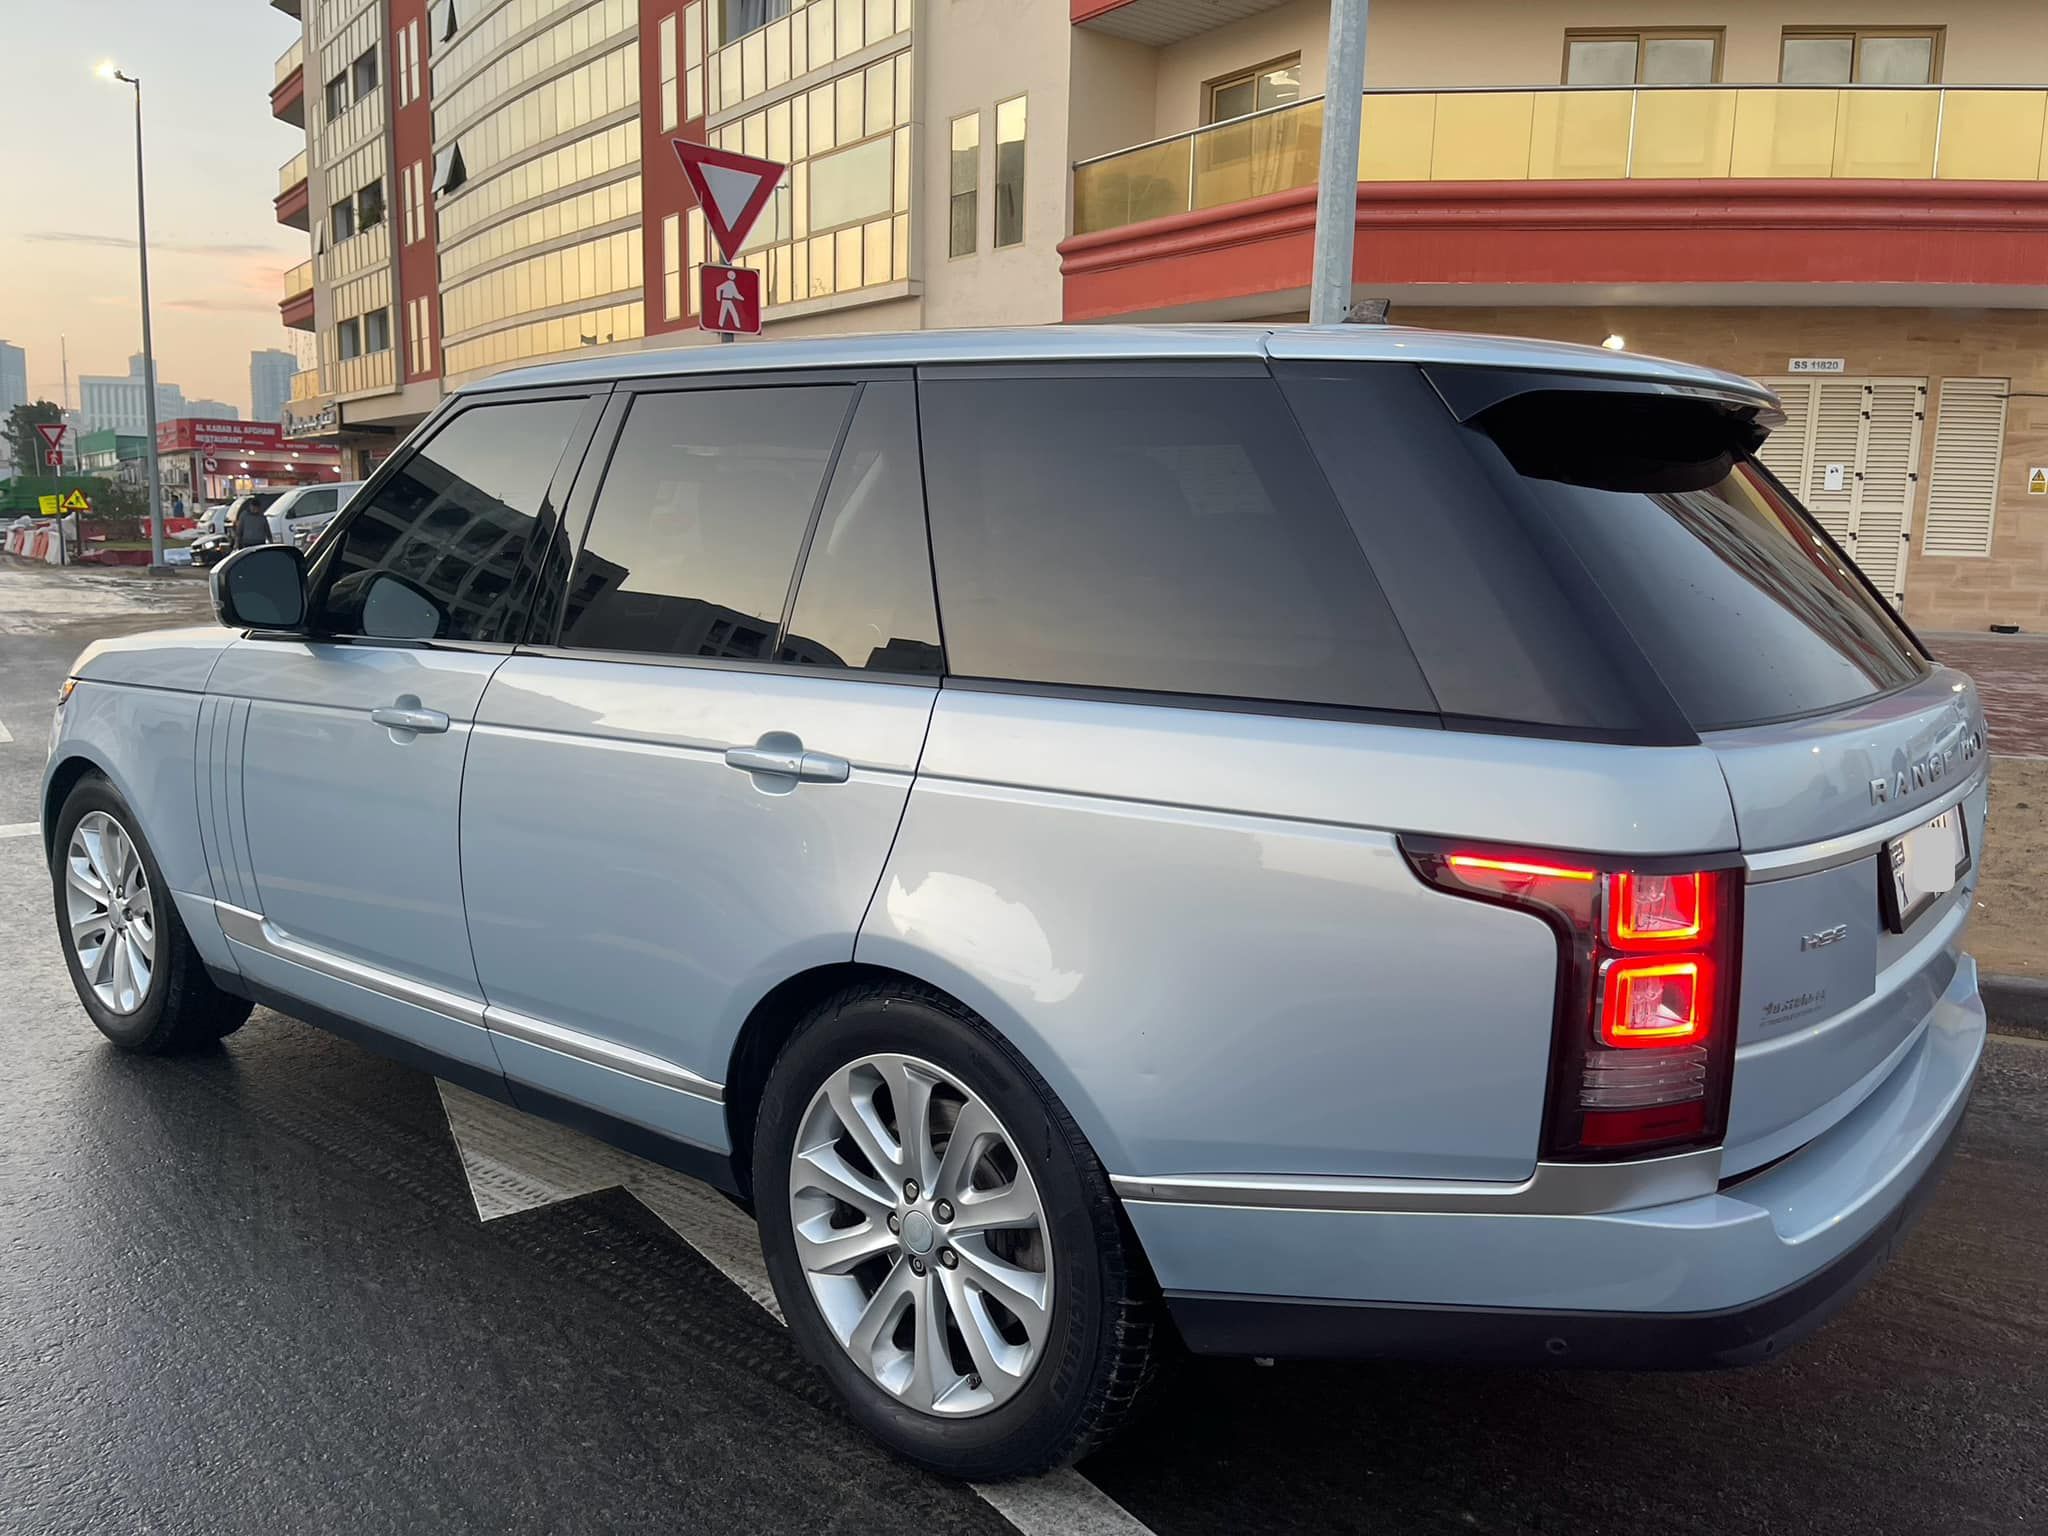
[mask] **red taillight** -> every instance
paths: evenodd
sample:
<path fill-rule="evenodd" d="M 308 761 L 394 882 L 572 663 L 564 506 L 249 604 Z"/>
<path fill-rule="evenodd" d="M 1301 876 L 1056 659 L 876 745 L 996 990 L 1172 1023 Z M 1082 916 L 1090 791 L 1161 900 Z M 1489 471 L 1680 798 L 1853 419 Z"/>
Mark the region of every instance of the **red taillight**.
<path fill-rule="evenodd" d="M 1546 1158 L 1611 1158 L 1719 1139 L 1725 1127 L 1727 1088 L 1732 1069 L 1741 883 L 1727 870 L 1655 871 L 1541 852 L 1453 846 L 1403 839 L 1410 861 L 1425 880 L 1455 893 L 1531 911 L 1549 922 L 1559 939 L 1560 975 L 1543 1154 Z"/>

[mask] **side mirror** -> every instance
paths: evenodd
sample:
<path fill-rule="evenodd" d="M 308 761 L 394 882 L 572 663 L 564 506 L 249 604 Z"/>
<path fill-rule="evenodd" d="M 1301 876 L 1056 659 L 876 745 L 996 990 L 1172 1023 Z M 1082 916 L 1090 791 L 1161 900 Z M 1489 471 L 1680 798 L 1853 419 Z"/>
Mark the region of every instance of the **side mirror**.
<path fill-rule="evenodd" d="M 290 545 L 267 544 L 241 549 L 216 566 L 209 575 L 210 595 L 218 621 L 229 628 L 295 631 L 303 628 L 306 612 L 304 551 Z"/>

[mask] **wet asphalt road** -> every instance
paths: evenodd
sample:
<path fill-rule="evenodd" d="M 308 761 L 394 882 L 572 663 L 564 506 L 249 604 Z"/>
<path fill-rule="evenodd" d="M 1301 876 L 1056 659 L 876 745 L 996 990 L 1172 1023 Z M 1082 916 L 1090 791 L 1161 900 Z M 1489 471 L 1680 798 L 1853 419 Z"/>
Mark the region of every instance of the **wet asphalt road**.
<path fill-rule="evenodd" d="M 58 957 L 39 837 L 0 838 L 0 1493 L 0 1532 L 1009 1531 L 1010 1525 L 972 1492 L 896 1465 L 845 1424 L 774 1321 L 628 1194 L 615 1190 L 479 1224 L 433 1080 L 262 1011 L 217 1052 L 176 1062 L 130 1060 L 105 1047 L 77 1007 Z M 1176 1368 L 1152 1418 L 1082 1471 L 1157 1536 L 1287 1532 L 2006 1532 L 2048 1527 L 2048 1043 L 1994 1039 L 1957 1160 L 1907 1248 L 1836 1322 L 1776 1363 L 1742 1372 L 1660 1376 L 1194 1362 Z M 0 634 L 0 826 L 32 819 L 51 696 L 69 658 L 91 634 L 162 622 L 137 614 Z"/>

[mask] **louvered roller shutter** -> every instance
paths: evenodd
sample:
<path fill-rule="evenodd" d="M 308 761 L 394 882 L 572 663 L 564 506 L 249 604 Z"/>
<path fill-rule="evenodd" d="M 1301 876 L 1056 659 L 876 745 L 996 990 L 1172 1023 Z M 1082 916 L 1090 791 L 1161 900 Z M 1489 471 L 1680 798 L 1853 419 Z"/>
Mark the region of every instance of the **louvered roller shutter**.
<path fill-rule="evenodd" d="M 1988 556 L 1990 550 L 2005 432 L 2008 379 L 1946 379 L 1941 382 L 1922 552 L 1931 556 Z"/>
<path fill-rule="evenodd" d="M 1905 379 L 1873 379 L 1864 384 L 1866 396 L 1863 450 L 1855 487 L 1852 555 L 1874 586 L 1898 603 L 1903 600 L 1906 545 L 1915 491 L 1926 390 L 1924 381 Z"/>
<path fill-rule="evenodd" d="M 1816 386 L 1810 379 L 1763 380 L 1779 395 L 1785 420 L 1783 425 L 1772 431 L 1757 454 L 1762 463 L 1787 487 L 1803 499 L 1808 465 L 1810 460 L 1813 419 L 1812 402 Z"/>

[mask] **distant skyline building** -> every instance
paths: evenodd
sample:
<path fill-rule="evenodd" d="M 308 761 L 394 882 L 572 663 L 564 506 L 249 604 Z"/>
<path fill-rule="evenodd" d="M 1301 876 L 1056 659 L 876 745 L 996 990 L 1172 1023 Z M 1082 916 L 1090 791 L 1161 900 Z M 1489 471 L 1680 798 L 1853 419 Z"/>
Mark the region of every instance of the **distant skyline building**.
<path fill-rule="evenodd" d="M 200 419 L 238 420 L 242 417 L 239 408 L 222 401 L 200 398 L 186 400 L 182 414 L 185 418 Z"/>
<path fill-rule="evenodd" d="M 25 348 L 0 339 L 0 421 L 4 421 L 8 414 L 18 405 L 27 403 L 29 399 Z M 4 441 L 0 441 L 0 463 L 11 469 L 11 452 Z"/>
<path fill-rule="evenodd" d="M 250 361 L 251 420 L 273 422 L 281 421 L 285 405 L 290 397 L 292 377 L 299 367 L 293 352 L 277 349 L 252 350 Z"/>
<path fill-rule="evenodd" d="M 144 396 L 144 359 L 140 353 L 130 356 L 127 376 L 80 375 L 79 382 L 79 417 L 84 431 L 112 430 L 121 433 L 148 433 L 147 403 Z M 159 421 L 191 414 L 180 386 L 162 383 L 160 373 L 156 381 L 156 413 Z"/>

